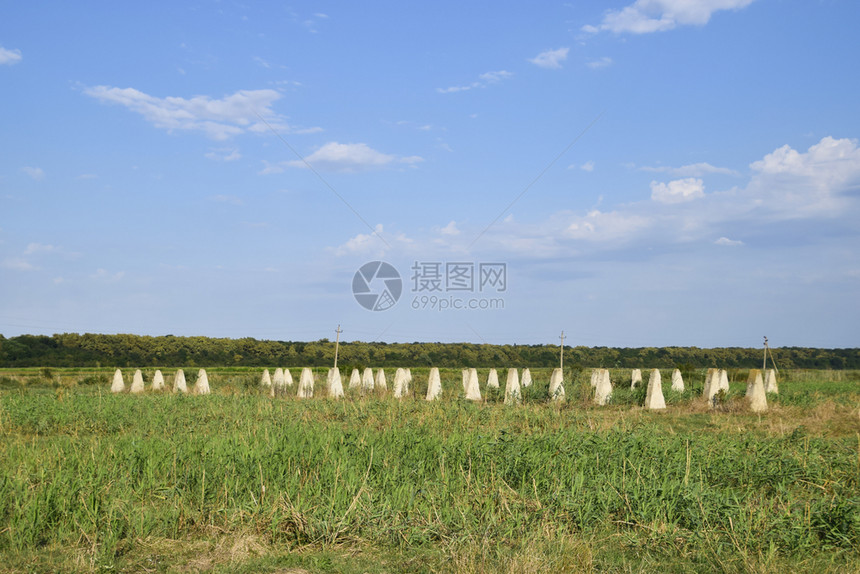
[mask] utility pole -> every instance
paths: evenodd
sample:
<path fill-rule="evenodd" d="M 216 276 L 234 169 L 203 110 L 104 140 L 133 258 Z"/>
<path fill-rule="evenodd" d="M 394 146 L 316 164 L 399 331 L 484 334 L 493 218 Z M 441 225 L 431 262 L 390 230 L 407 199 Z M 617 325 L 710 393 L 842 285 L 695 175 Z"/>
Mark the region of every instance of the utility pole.
<path fill-rule="evenodd" d="M 336 345 L 334 361 L 334 369 L 337 369 L 338 354 L 339 346 L 339 336 L 342 332 L 342 331 L 339 324 L 336 330 Z"/>
<path fill-rule="evenodd" d="M 560 336 L 561 343 L 560 354 L 560 367 L 563 373 L 563 361 L 564 341 L 565 337 L 563 329 Z"/>
<path fill-rule="evenodd" d="M 768 344 L 768 340 L 766 336 L 764 336 L 764 355 L 762 371 L 764 373 L 766 370 L 767 352 Z"/>

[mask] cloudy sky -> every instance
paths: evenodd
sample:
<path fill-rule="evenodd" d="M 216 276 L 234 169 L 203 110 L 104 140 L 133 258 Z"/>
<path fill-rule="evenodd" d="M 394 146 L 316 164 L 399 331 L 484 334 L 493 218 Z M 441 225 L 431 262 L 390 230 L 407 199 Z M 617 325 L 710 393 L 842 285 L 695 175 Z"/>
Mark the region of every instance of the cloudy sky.
<path fill-rule="evenodd" d="M 0 4 L 0 334 L 75 332 L 199 335 L 297 340 L 333 339 L 338 323 L 346 340 L 554 343 L 563 329 L 567 344 L 622 346 L 758 346 L 765 334 L 775 346 L 857 347 L 860 318 L 860 37 L 860 4 L 854 0 L 621 0 L 602 2 L 348 2 L 221 2 L 86 3 L 22 2 Z M 399 295 L 393 278 L 354 276 L 362 264 L 385 260 L 401 275 Z M 354 288 L 379 295 L 379 310 L 366 310 L 353 295 Z"/>

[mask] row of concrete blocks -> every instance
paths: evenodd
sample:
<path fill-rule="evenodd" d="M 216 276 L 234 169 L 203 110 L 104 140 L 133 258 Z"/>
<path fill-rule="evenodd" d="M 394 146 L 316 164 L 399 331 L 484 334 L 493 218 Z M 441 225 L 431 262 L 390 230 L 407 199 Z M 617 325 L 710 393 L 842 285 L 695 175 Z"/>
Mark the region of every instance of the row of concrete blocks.
<path fill-rule="evenodd" d="M 761 370 L 753 369 L 749 374 L 745 396 L 753 412 L 763 412 L 767 410 L 767 393 L 778 394 L 778 386 L 774 369 L 767 370 L 763 381 Z M 707 373 L 703 391 L 703 396 L 712 408 L 716 407 L 718 392 L 729 392 L 729 383 L 726 369 L 710 368 Z M 612 388 L 608 369 L 593 369 L 591 377 L 591 385 L 594 389 L 594 402 L 600 405 L 605 405 L 611 400 Z M 662 389 L 661 375 L 659 369 L 652 369 L 650 373 L 645 402 L 645 408 L 655 410 L 665 409 L 666 405 Z M 672 391 L 684 392 L 684 382 L 679 369 L 675 369 L 672 374 Z M 631 390 L 642 383 L 641 369 L 633 369 L 631 376 Z"/>
<path fill-rule="evenodd" d="M 207 375 L 205 369 L 199 369 L 197 379 L 192 389 L 192 393 L 203 395 L 210 393 L 210 389 Z M 174 392 L 188 393 L 188 391 L 184 369 L 179 369 L 174 376 L 173 386 L 172 388 Z M 145 386 L 141 370 L 137 369 L 134 374 L 128 392 L 135 394 L 144 392 Z M 127 391 L 126 386 L 121 370 L 117 369 L 112 380 L 111 389 L 111 393 L 122 393 Z M 151 383 L 151 390 L 156 391 L 161 391 L 165 389 L 165 382 L 161 370 L 156 370 Z"/>
<path fill-rule="evenodd" d="M 348 383 L 347 389 L 359 389 L 362 393 L 379 392 L 387 392 L 388 386 L 385 372 L 380 367 L 374 376 L 373 369 L 365 368 L 363 372 L 353 368 Z M 293 384 L 293 378 L 288 369 L 277 368 L 271 376 L 268 369 L 264 370 L 261 380 L 261 386 L 269 388 L 271 396 L 285 395 Z M 508 369 L 505 390 L 505 404 L 514 404 L 520 402 L 522 393 L 521 388 L 530 386 L 532 382 L 530 370 L 524 369 L 521 383 L 517 369 Z M 474 367 L 462 371 L 462 382 L 465 398 L 474 401 L 482 401 L 477 371 Z M 398 368 L 395 372 L 393 384 L 393 397 L 402 398 L 408 394 L 412 380 L 411 369 Z M 327 376 L 327 392 L 329 397 L 338 398 L 344 395 L 343 386 L 339 369 L 330 369 Z M 438 368 L 433 367 L 430 371 L 428 378 L 428 387 L 425 399 L 429 401 L 440 397 L 442 393 L 441 379 Z M 313 376 L 310 369 L 303 368 L 297 394 L 301 398 L 313 397 Z M 563 400 L 564 394 L 561 369 L 554 369 L 551 377 L 549 395 L 555 400 Z M 487 388 L 499 388 L 498 372 L 491 368 L 487 381 Z"/>

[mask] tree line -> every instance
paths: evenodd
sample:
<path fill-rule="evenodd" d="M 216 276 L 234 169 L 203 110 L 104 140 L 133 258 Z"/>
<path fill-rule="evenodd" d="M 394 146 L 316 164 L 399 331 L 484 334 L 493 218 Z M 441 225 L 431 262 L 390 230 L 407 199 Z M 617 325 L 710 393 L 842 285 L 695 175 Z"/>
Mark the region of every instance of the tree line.
<path fill-rule="evenodd" d="M 65 333 L 52 335 L 24 335 L 8 338 L 0 334 L 0 367 L 214 367 L 218 366 L 281 367 L 326 366 L 334 363 L 335 343 L 326 339 L 309 342 L 259 340 L 252 338 L 231 339 L 227 338 L 160 336 L 85 334 Z M 406 367 L 430 366 L 445 367 L 497 367 L 516 366 L 547 367 L 558 366 L 560 347 L 551 345 L 502 345 L 459 343 L 417 343 L 341 342 L 339 348 L 339 366 Z M 564 353 L 565 367 L 642 368 L 752 368 L 762 365 L 762 348 L 743 348 L 651 347 L 629 348 L 566 346 Z M 778 368 L 843 369 L 860 369 L 860 348 L 830 349 L 794 347 L 772 349 Z"/>

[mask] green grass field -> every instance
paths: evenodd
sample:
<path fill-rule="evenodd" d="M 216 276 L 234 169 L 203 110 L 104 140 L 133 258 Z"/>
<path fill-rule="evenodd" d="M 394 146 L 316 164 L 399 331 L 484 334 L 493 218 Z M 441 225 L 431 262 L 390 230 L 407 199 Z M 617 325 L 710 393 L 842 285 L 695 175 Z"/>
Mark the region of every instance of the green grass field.
<path fill-rule="evenodd" d="M 749 413 L 742 398 L 747 372 L 731 370 L 732 390 L 719 411 L 711 412 L 700 397 L 705 371 L 686 372 L 687 392 L 669 392 L 669 371 L 663 371 L 666 412 L 643 411 L 644 389 L 628 390 L 629 370 L 611 370 L 616 389 L 611 406 L 591 406 L 589 372 L 566 372 L 567 402 L 547 403 L 548 369 L 533 369 L 534 385 L 524 390 L 522 406 L 504 406 L 499 391 L 477 404 L 463 400 L 459 369 L 443 370 L 443 400 L 426 403 L 427 369 L 413 369 L 413 394 L 399 402 L 387 396 L 324 398 L 325 370 L 317 370 L 317 399 L 271 398 L 258 388 L 260 369 L 207 369 L 213 394 L 201 397 L 156 393 L 112 395 L 109 390 L 112 369 L 0 370 L 0 572 L 348 572 L 859 572 L 860 556 L 860 372 L 796 371 L 781 373 L 780 393 L 763 416 Z M 174 370 L 163 370 L 169 388 Z M 487 369 L 479 369 L 483 393 Z M 154 368 L 143 371 L 148 386 Z M 197 371 L 188 369 L 189 389 Z"/>

